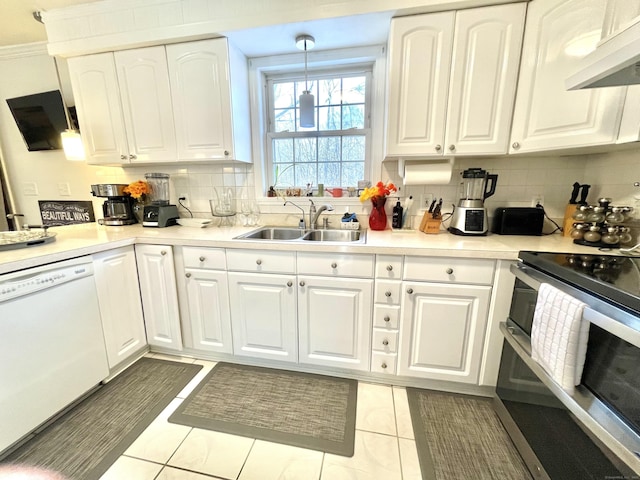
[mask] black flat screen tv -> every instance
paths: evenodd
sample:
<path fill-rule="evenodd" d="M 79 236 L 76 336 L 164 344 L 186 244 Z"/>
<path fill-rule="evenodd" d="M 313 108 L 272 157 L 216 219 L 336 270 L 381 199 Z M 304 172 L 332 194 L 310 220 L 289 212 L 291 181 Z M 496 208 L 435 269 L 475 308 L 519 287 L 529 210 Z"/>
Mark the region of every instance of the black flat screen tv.
<path fill-rule="evenodd" d="M 60 134 L 67 129 L 67 124 L 61 95 L 59 90 L 46 92 L 8 99 L 6 101 L 26 144 L 29 151 L 53 150 L 62 148 Z M 73 107 L 69 109 L 71 115 L 75 109 Z"/>

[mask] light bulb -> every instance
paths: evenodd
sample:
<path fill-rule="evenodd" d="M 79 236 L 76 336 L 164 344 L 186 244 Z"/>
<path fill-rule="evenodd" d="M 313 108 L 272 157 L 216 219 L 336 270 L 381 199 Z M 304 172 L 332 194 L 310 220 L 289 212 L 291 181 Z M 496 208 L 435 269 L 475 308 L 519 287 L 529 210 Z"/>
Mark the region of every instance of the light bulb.
<path fill-rule="evenodd" d="M 61 133 L 61 137 L 64 153 L 67 160 L 77 161 L 81 161 L 85 160 L 85 153 L 80 134 L 76 131 L 68 129 Z"/>

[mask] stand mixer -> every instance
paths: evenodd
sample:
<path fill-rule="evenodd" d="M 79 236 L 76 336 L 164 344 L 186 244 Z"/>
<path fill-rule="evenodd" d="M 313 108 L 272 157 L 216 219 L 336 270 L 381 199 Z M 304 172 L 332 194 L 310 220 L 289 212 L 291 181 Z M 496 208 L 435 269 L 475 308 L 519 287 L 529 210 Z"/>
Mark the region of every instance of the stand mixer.
<path fill-rule="evenodd" d="M 150 196 L 151 204 L 144 207 L 142 226 L 146 227 L 165 227 L 175 225 L 179 216 L 176 205 L 169 204 L 169 175 L 162 173 L 146 173 L 145 178 L 151 190 Z"/>
<path fill-rule="evenodd" d="M 488 228 L 488 219 L 484 201 L 495 193 L 498 174 L 488 174 L 488 172 L 480 168 L 470 168 L 462 172 L 463 181 L 461 198 L 453 214 L 450 226 L 448 232 L 458 235 L 486 235 Z"/>

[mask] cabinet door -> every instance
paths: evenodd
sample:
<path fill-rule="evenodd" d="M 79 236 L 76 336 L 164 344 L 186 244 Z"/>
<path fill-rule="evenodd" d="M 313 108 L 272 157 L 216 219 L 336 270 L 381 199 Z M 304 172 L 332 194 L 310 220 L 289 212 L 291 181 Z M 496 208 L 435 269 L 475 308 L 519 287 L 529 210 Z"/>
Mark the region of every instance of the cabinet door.
<path fill-rule="evenodd" d="M 401 325 L 401 341 L 399 353 L 398 374 L 433 379 L 477 384 L 482 357 L 482 349 L 490 299 L 491 287 L 483 286 L 450 285 L 404 282 L 403 315 Z"/>
<path fill-rule="evenodd" d="M 123 116 L 117 79 L 114 58 L 112 53 L 101 54 L 70 58 L 68 64 L 82 139 L 89 164 L 109 164 L 128 163 L 128 149 L 123 120 Z"/>
<path fill-rule="evenodd" d="M 125 247 L 92 255 L 95 274 L 95 281 L 97 289 L 108 360 L 110 369 L 114 367 L 142 348 L 146 345 L 145 329 L 139 288 L 135 254 L 133 247 Z"/>
<path fill-rule="evenodd" d="M 164 46 L 137 49 L 115 52 L 115 61 L 129 149 L 131 163 L 172 161 L 176 161 L 176 151 L 175 132 L 166 57 Z"/>
<path fill-rule="evenodd" d="M 272 359 L 294 363 L 298 361 L 296 314 L 296 291 L 294 275 L 260 274 L 228 272 L 234 354 L 258 358 Z"/>
<path fill-rule="evenodd" d="M 172 250 L 171 246 L 155 245 L 136 245 L 136 257 L 148 344 L 161 347 L 166 349 L 181 350 L 182 346 L 177 291 Z"/>
<path fill-rule="evenodd" d="M 298 308 L 300 363 L 369 371 L 372 314 L 373 279 L 348 279 L 299 276 Z"/>
<path fill-rule="evenodd" d="M 526 3 L 511 4 L 459 11 L 456 15 L 450 90 L 449 90 L 445 150 L 445 154 L 507 154 L 524 26 Z"/>
<path fill-rule="evenodd" d="M 226 271 L 186 269 L 185 273 L 187 301 L 193 348 L 208 351 L 226 353 L 233 353 L 227 277 Z"/>
<path fill-rule="evenodd" d="M 605 13 L 606 2 L 601 0 L 537 0 L 529 4 L 511 139 L 510 153 L 527 152 L 615 143 L 619 129 L 625 90 L 617 88 L 601 88 L 567 91 L 565 87 L 565 79 L 578 70 L 580 59 L 593 50 L 600 39 Z"/>
<path fill-rule="evenodd" d="M 389 48 L 389 83 L 387 131 L 387 155 L 392 156 L 441 154 L 444 134 L 455 12 L 444 12 L 435 14 L 410 16 L 392 19 Z"/>
<path fill-rule="evenodd" d="M 213 39 L 202 41 L 171 45 L 166 47 L 175 119 L 178 158 L 182 160 L 222 159 L 233 158 L 232 145 L 233 141 L 232 134 L 231 101 L 229 87 L 229 59 L 226 39 Z"/>

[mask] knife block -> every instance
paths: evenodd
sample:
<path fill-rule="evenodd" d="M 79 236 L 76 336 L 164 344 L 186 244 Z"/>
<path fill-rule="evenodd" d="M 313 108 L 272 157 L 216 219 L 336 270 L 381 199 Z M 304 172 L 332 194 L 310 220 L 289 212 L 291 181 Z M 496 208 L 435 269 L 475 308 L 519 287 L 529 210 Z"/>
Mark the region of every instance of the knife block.
<path fill-rule="evenodd" d="M 573 215 L 577 209 L 578 205 L 576 204 L 568 204 L 565 209 L 565 212 L 563 222 L 563 237 L 570 237 L 570 232 L 572 228 L 575 221 L 573 218 Z"/>

